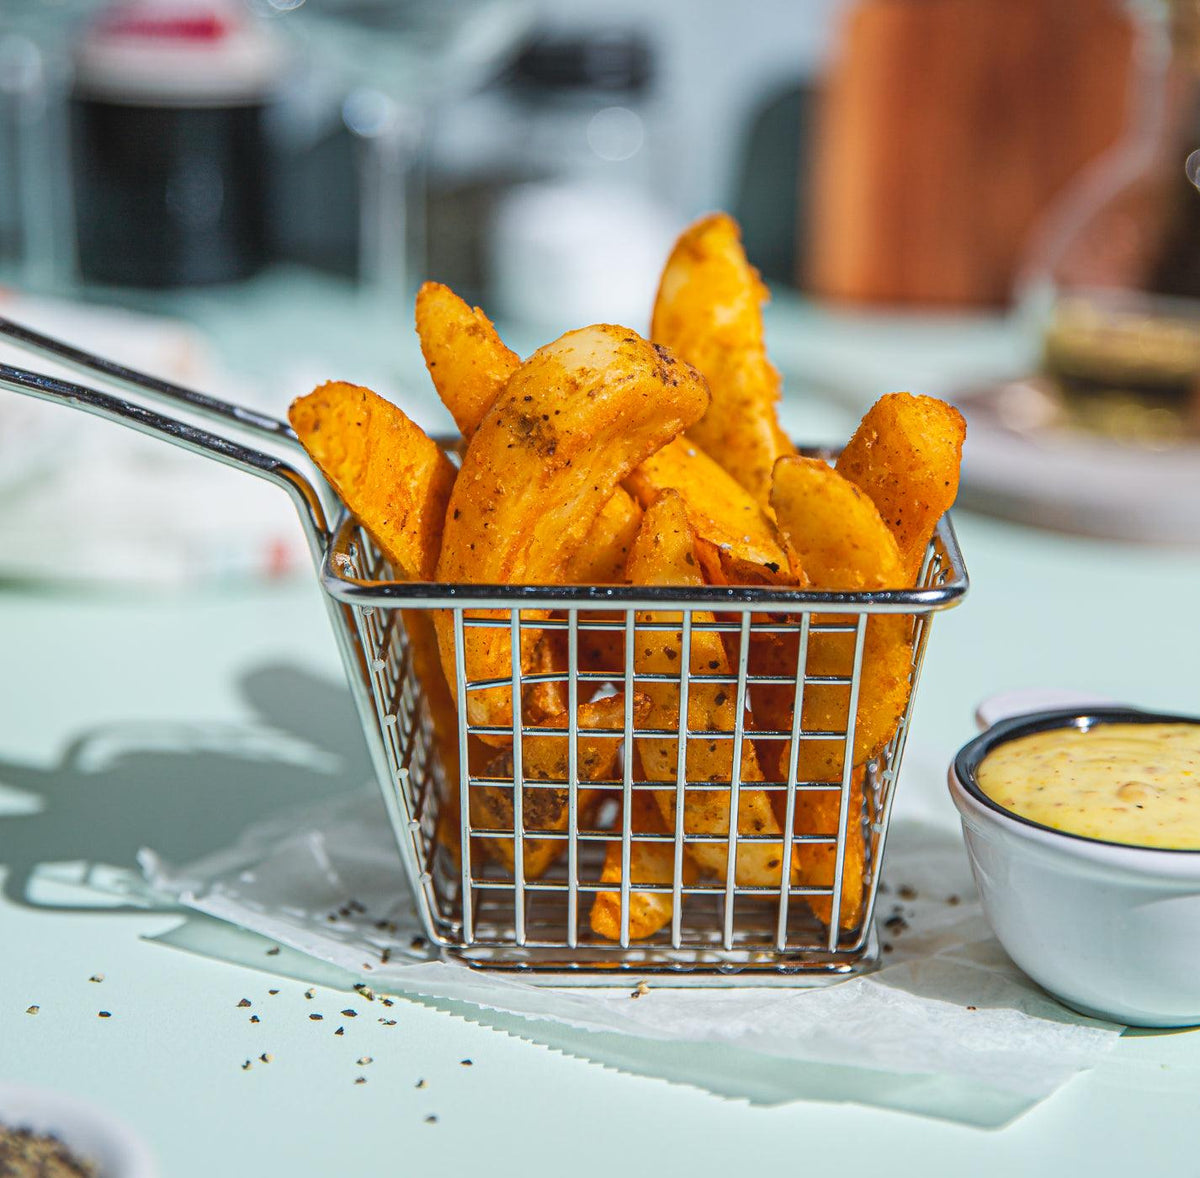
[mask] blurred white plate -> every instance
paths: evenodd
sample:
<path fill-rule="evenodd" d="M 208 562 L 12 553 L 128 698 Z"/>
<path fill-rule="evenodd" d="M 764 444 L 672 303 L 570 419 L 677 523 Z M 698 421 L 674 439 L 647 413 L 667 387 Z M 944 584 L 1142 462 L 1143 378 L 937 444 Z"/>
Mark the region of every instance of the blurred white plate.
<path fill-rule="evenodd" d="M 1006 427 L 989 408 L 992 400 L 987 389 L 954 398 L 968 423 L 959 506 L 1041 527 L 1109 539 L 1172 545 L 1200 546 L 1200 445 L 1185 444 L 1159 450 L 1127 446 L 1085 433 L 1060 430 L 1020 430 Z"/>

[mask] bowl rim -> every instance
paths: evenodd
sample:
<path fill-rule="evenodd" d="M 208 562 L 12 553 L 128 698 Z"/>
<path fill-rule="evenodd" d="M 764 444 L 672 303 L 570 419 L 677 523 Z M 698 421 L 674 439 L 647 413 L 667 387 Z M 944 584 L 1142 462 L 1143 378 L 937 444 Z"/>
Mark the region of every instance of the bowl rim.
<path fill-rule="evenodd" d="M 1133 707 L 1119 706 L 1090 706 L 1044 710 L 1014 716 L 998 721 L 961 747 L 951 763 L 952 782 L 975 803 L 990 814 L 1006 819 L 1018 826 L 1076 844 L 1079 851 L 1088 848 L 1149 854 L 1159 858 L 1165 866 L 1164 856 L 1184 856 L 1194 864 L 1200 863 L 1200 848 L 1181 848 L 1150 846 L 1093 837 L 1059 829 L 1033 820 L 1003 806 L 983 792 L 978 783 L 976 772 L 981 763 L 996 746 L 1024 736 L 1061 728 L 1076 728 L 1085 731 L 1098 725 L 1121 723 L 1146 724 L 1186 724 L 1200 726 L 1200 717 L 1181 713 L 1153 712 Z"/>

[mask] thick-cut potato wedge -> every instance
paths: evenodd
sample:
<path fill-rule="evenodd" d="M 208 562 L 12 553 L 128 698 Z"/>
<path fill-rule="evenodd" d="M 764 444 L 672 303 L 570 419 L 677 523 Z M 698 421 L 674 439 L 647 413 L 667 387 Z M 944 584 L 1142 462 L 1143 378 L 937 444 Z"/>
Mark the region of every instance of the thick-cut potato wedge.
<path fill-rule="evenodd" d="M 648 508 L 629 562 L 629 579 L 636 585 L 699 585 L 703 582 L 694 551 L 694 536 L 684 501 L 677 491 L 663 491 Z M 638 633 L 634 667 L 637 674 L 729 674 L 729 662 L 718 634 L 692 629 L 689 660 L 681 659 L 682 632 L 649 630 Z M 753 745 L 747 737 L 741 751 L 738 833 L 742 835 L 778 835 L 782 831 L 767 794 L 746 784 L 763 780 Z M 736 713 L 735 691 L 730 684 L 690 684 L 687 719 L 690 730 L 734 732 Z M 684 833 L 730 835 L 730 790 L 696 788 L 685 792 Z M 690 738 L 685 755 L 687 780 L 732 783 L 734 750 L 732 738 Z M 778 841 L 739 843 L 735 878 L 740 884 L 779 885 L 783 850 Z M 641 737 L 636 742 L 647 780 L 676 783 L 678 739 Z M 680 720 L 680 692 L 678 684 L 658 681 L 640 685 L 653 703 L 649 723 L 654 728 L 678 730 Z M 727 848 L 717 843 L 696 843 L 690 848 L 699 867 L 724 879 L 727 871 Z M 674 789 L 654 793 L 669 829 L 674 829 L 676 793 Z M 679 611 L 648 611 L 637 614 L 639 623 L 680 623 Z M 692 625 L 712 624 L 712 614 L 695 611 Z"/>
<path fill-rule="evenodd" d="M 688 228 L 677 241 L 664 270 L 654 308 L 651 338 L 670 347 L 699 370 L 708 382 L 713 399 L 707 414 L 688 432 L 695 441 L 761 503 L 767 503 L 774 463 L 781 456 L 796 453 L 779 426 L 776 409 L 780 394 L 780 377 L 766 357 L 761 306 L 769 296 L 756 271 L 747 262 L 736 221 L 721 213 L 705 217 Z"/>
<path fill-rule="evenodd" d="M 790 583 L 794 580 L 789 557 L 771 520 L 751 494 L 693 442 L 680 437 L 649 457 L 626 478 L 626 486 L 646 509 L 666 488 L 677 491 L 687 506 L 689 521 L 699 543 L 698 552 L 711 579 L 725 579 L 724 568 L 759 569 L 762 584 Z M 714 551 L 720 563 L 715 568 L 707 556 Z"/>
<path fill-rule="evenodd" d="M 912 585 L 920 571 L 926 549 L 937 523 L 956 499 L 966 424 L 960 412 L 938 399 L 905 393 L 885 394 L 867 413 L 835 464 L 838 472 L 869 495 L 897 542 L 905 574 L 904 587 Z"/>
<path fill-rule="evenodd" d="M 777 462 L 772 500 L 780 526 L 816 589 L 858 592 L 904 587 L 905 575 L 896 541 L 867 496 L 821 460 L 790 456 Z M 890 737 L 906 705 L 910 688 L 912 622 L 906 615 L 874 615 L 867 621 L 854 738 L 854 766 L 860 766 L 876 756 Z M 848 686 L 812 683 L 806 685 L 802 720 L 805 730 L 845 730 L 849 711 Z M 863 850 L 857 824 L 862 802 L 860 779 L 846 846 L 840 924 L 850 928 L 861 919 Z M 840 740 L 802 739 L 797 756 L 798 781 L 840 782 L 844 766 L 844 745 Z M 854 635 L 809 632 L 808 675 L 849 676 L 853 668 Z M 836 833 L 840 794 L 802 790 L 796 797 L 795 832 L 802 834 Z M 758 673 L 794 677 L 798 654 L 797 637 L 775 634 L 751 647 L 751 668 Z M 793 686 L 757 685 L 753 699 L 761 724 L 786 730 L 791 727 L 795 694 Z M 800 852 L 801 879 L 808 886 L 828 886 L 832 879 L 834 847 L 804 844 Z M 850 615 L 814 615 L 814 624 L 852 622 Z M 783 746 L 778 769 L 782 779 L 788 774 L 791 743 Z M 811 908 L 823 919 L 829 918 L 829 899 L 815 898 Z M 777 796 L 777 812 L 784 801 Z"/>
<path fill-rule="evenodd" d="M 792 546 L 811 584 L 818 589 L 861 591 L 905 588 L 905 571 L 899 545 L 870 496 L 821 459 L 795 456 L 781 459 L 776 466 L 771 498 L 780 529 Z"/>
<path fill-rule="evenodd" d="M 371 534 L 403 580 L 432 581 L 437 563 L 446 508 L 455 479 L 455 468 L 439 446 L 394 405 L 365 388 L 341 382 L 329 382 L 291 404 L 288 417 L 302 444 L 353 514 Z"/>
<path fill-rule="evenodd" d="M 580 548 L 570 556 L 566 569 L 568 583 L 585 585 L 620 584 L 624 582 L 628 556 L 641 525 L 642 509 L 624 490 L 618 488 L 604 505 Z"/>
<path fill-rule="evenodd" d="M 854 929 L 862 920 L 865 895 L 864 879 L 866 840 L 862 825 L 865 766 L 858 766 L 853 772 L 850 788 L 842 879 L 843 885 L 839 908 L 841 929 Z M 797 796 L 795 830 L 797 834 L 838 835 L 841 801 L 841 791 L 800 791 Z M 808 843 L 800 848 L 801 883 L 805 886 L 831 888 L 835 879 L 837 846 L 833 843 Z M 810 911 L 828 926 L 832 910 L 832 896 L 805 896 Z"/>
<path fill-rule="evenodd" d="M 365 388 L 331 381 L 291 404 L 288 418 L 306 450 L 349 509 L 372 536 L 400 578 L 427 582 L 434 578 L 445 511 L 457 471 L 441 449 L 397 407 Z M 413 668 L 422 686 L 437 749 L 444 769 L 448 797 L 457 796 L 459 778 L 457 724 L 454 702 L 442 672 L 437 637 L 427 612 L 404 610 L 403 617 L 409 641 Z"/>
<path fill-rule="evenodd" d="M 416 327 L 426 365 L 439 396 L 455 420 L 464 438 L 469 439 L 520 363 L 520 358 L 504 345 L 491 322 L 480 308 L 473 308 L 442 283 L 425 282 L 417 295 Z M 613 583 L 622 580 L 629 547 L 641 521 L 641 510 L 626 492 L 617 489 L 568 565 L 565 580 L 577 584 Z M 564 705 L 560 692 L 552 684 L 530 689 L 531 706 L 537 715 L 552 714 Z M 563 653 L 563 645 L 546 634 L 540 641 L 554 646 L 554 651 L 539 650 L 534 658 L 545 667 Z M 598 636 L 608 658 L 614 649 L 606 636 Z M 560 668 L 565 668 L 565 658 L 557 658 Z"/>
<path fill-rule="evenodd" d="M 520 367 L 520 358 L 506 346 L 482 310 L 468 305 L 447 286 L 427 281 L 417 294 L 416 325 L 425 362 L 439 396 L 455 420 L 464 438 L 469 440 L 513 373 Z M 566 580 L 574 584 L 619 583 L 623 578 L 628 549 L 641 522 L 641 510 L 625 491 L 616 490 L 567 567 Z"/>
<path fill-rule="evenodd" d="M 449 288 L 439 283 L 425 282 L 419 290 L 416 301 L 416 327 L 427 368 L 440 398 L 452 415 L 464 438 L 469 440 L 507 381 L 520 365 L 520 357 L 504 345 L 491 322 L 480 308 L 472 308 Z"/>
<path fill-rule="evenodd" d="M 646 884 L 671 885 L 674 881 L 675 852 L 672 843 L 637 841 L 638 834 L 674 834 L 673 828 L 668 827 L 655 800 L 646 791 L 634 791 L 630 809 L 633 838 L 630 847 L 630 889 Z M 628 932 L 631 940 L 643 939 L 653 935 L 671 921 L 674 907 L 671 893 L 631 891 L 629 895 L 629 913 Z M 591 928 L 597 935 L 619 942 L 621 933 L 621 895 L 619 891 L 596 893 L 590 915 Z M 622 845 L 618 842 L 609 842 L 599 882 L 620 885 L 622 878 Z M 683 864 L 683 883 L 694 883 L 698 873 L 689 853 L 685 852 Z M 641 778 L 641 771 L 635 765 L 635 776 Z"/>
<path fill-rule="evenodd" d="M 578 705 L 578 724 L 581 729 L 613 729 L 618 734 L 605 736 L 581 731 L 577 739 L 577 772 L 579 782 L 612 778 L 621 746 L 625 707 L 624 697 L 617 695 Z M 528 781 L 569 781 L 569 743 L 566 737 L 524 735 L 521 742 L 523 778 Z M 522 792 L 522 826 L 529 831 L 566 831 L 569 817 L 568 788 L 525 787 Z M 472 827 L 514 831 L 513 793 L 510 786 L 472 786 L 470 811 Z M 564 839 L 524 838 L 524 872 L 527 879 L 539 878 L 566 847 Z M 514 867 L 514 843 L 511 839 L 479 839 L 486 853 L 512 872 Z M 513 753 L 510 749 L 495 756 L 486 775 L 511 779 L 513 775 Z M 603 791 L 579 789 L 578 808 L 585 817 L 593 808 Z M 646 722 L 651 703 L 645 695 L 635 694 L 633 709 L 635 726 Z M 567 714 L 561 714 L 545 722 L 547 726 L 567 729 Z"/>
<path fill-rule="evenodd" d="M 437 576 L 443 582 L 500 583 L 554 583 L 563 580 L 566 567 L 620 481 L 644 459 L 697 419 L 707 406 L 708 394 L 701 377 L 663 348 L 651 345 L 626 327 L 597 325 L 568 333 L 532 355 L 511 378 L 472 438 L 450 497 Z M 464 660 L 469 681 L 510 677 L 512 640 L 506 629 L 468 627 L 464 636 Z M 510 728 L 514 715 L 511 688 L 502 686 L 469 692 L 464 703 L 471 723 Z M 452 614 L 441 611 L 436 620 L 443 665 L 449 682 L 455 682 L 455 647 Z M 512 739 L 492 734 L 488 741 L 502 747 Z M 537 612 L 530 610 L 532 638 L 537 637 Z M 495 610 L 475 616 L 504 618 Z"/>

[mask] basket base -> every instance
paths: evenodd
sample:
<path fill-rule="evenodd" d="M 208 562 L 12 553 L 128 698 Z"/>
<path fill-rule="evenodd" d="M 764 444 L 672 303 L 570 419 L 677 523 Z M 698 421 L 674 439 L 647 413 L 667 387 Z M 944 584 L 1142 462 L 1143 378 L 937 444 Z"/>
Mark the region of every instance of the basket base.
<path fill-rule="evenodd" d="M 862 949 L 853 954 L 810 951 L 793 953 L 705 952 L 637 948 L 614 950 L 608 960 L 598 960 L 594 947 L 575 951 L 552 949 L 475 946 L 469 950 L 444 946 L 442 956 L 482 972 L 496 973 L 531 984 L 558 987 L 594 987 L 627 988 L 642 980 L 653 981 L 655 988 L 744 987 L 815 987 L 834 983 L 875 970 L 879 962 L 879 941 L 873 929 Z"/>

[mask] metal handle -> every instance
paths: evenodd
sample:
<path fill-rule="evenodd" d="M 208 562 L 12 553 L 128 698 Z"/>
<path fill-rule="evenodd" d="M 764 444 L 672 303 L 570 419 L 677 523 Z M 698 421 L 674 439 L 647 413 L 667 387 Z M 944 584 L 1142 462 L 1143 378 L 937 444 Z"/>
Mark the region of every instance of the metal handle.
<path fill-rule="evenodd" d="M 277 485 L 289 495 L 299 514 L 314 561 L 319 567 L 330 536 L 324 508 L 313 484 L 292 465 L 272 455 L 245 446 L 168 416 L 88 387 L 0 363 L 0 387 L 80 410 L 163 440 L 190 452 L 208 457 Z M 241 412 L 216 400 L 209 412 L 228 418 L 226 411 Z M 277 434 L 275 430 L 260 422 L 255 432 Z M 275 422 L 281 429 L 291 431 L 281 423 Z"/>
<path fill-rule="evenodd" d="M 230 423 L 245 431 L 301 449 L 297 436 L 288 424 L 269 415 L 245 408 L 121 365 L 42 334 L 6 318 L 0 317 L 0 338 L 10 339 L 24 350 L 43 355 L 81 372 L 99 374 L 116 386 L 141 395 L 147 395 L 174 408 L 188 410 L 212 421 Z"/>

